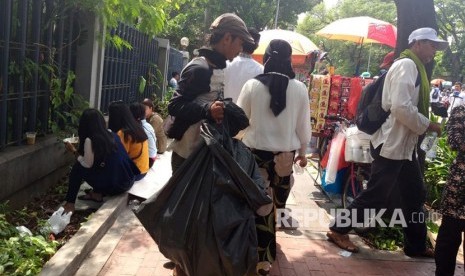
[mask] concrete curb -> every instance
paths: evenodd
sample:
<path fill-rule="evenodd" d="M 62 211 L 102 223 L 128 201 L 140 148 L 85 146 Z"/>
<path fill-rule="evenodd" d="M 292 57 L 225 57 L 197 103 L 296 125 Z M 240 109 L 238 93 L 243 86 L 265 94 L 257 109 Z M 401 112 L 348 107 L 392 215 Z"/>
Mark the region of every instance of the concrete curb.
<path fill-rule="evenodd" d="M 40 274 L 39 275 L 47 276 L 64 275 L 74 275 L 88 255 L 98 244 L 103 237 L 112 226 L 119 215 L 126 206 L 127 202 L 127 193 L 126 193 L 108 199 L 91 217 L 91 219 L 83 224 L 75 235 L 61 248 L 55 254 L 44 266 Z"/>

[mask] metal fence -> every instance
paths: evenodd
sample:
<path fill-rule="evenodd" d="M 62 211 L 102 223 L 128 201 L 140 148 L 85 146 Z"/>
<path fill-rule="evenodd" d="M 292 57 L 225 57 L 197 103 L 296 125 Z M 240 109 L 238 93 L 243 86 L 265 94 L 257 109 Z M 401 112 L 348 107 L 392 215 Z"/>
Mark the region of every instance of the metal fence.
<path fill-rule="evenodd" d="M 180 51 L 174 48 L 170 48 L 169 53 L 169 62 L 167 75 L 168 81 L 171 79 L 171 74 L 172 72 L 176 72 L 181 73 L 181 72 L 183 68 L 183 53 Z"/>
<path fill-rule="evenodd" d="M 48 132 L 51 112 L 50 96 L 52 87 L 60 93 L 62 80 L 73 67 L 75 54 L 73 43 L 75 39 L 74 12 L 65 10 L 61 5 L 62 1 L 46 0 L 0 0 L 0 150 L 4 149 L 7 145 L 24 143 L 26 131 L 36 131 L 40 134 Z"/>
<path fill-rule="evenodd" d="M 64 1 L 52 0 L 0 0 L 0 151 L 11 145 L 19 145 L 25 142 L 25 132 L 36 131 L 40 136 L 47 133 L 58 125 L 62 127 L 68 124 L 67 118 L 61 118 L 62 114 L 73 113 L 73 100 L 66 99 L 69 92 L 68 88 L 73 86 L 77 46 L 82 39 L 90 39 L 79 26 L 80 13 L 72 9 L 62 6 Z M 103 68 L 102 89 L 100 93 L 100 110 L 106 112 L 111 101 L 122 100 L 128 103 L 141 100 L 154 94 L 162 95 L 163 76 L 158 68 L 158 41 L 130 27 L 121 24 L 111 32 L 116 34 L 128 42 L 133 47 L 118 49 L 114 46 L 106 45 Z M 182 53 L 173 49 L 173 54 L 170 53 L 170 69 L 178 71 L 182 68 Z"/>
<path fill-rule="evenodd" d="M 120 24 L 117 29 L 112 30 L 112 34 L 115 34 L 127 41 L 132 45 L 132 49 L 123 48 L 119 49 L 112 45 L 105 48 L 103 76 L 100 110 L 107 113 L 109 103 L 116 100 L 121 100 L 127 103 L 139 101 L 160 91 L 159 83 L 161 78 L 157 67 L 158 51 L 158 42 L 154 39 L 126 25 Z M 141 88 L 146 82 L 143 91 Z"/>

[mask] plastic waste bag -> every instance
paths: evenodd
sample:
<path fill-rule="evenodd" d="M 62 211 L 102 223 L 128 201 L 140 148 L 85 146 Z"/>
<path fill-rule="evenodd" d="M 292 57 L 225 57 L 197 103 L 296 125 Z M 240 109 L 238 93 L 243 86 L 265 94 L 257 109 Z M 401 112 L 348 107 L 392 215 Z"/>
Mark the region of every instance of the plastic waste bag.
<path fill-rule="evenodd" d="M 64 209 L 65 208 L 61 207 L 56 211 L 55 211 L 47 221 L 49 225 L 50 231 L 54 233 L 54 234 L 58 234 L 64 230 L 66 226 L 70 223 L 70 219 L 73 212 L 69 212 L 63 215 Z"/>
<path fill-rule="evenodd" d="M 255 221 L 255 212 L 263 206 L 273 202 L 266 194 L 264 184 L 253 155 L 242 142 L 231 138 L 228 132 L 225 119 L 222 125 L 202 124 L 201 135 L 203 143 L 180 167 L 160 192 L 143 202 L 135 214 L 158 245 L 163 255 L 182 267 L 183 271 L 189 275 L 245 275 L 255 271 L 257 261 L 257 241 Z"/>
<path fill-rule="evenodd" d="M 28 236 L 33 236 L 32 232 L 26 227 L 24 226 L 17 226 L 15 227 L 16 229 L 19 233 L 21 237 Z"/>
<path fill-rule="evenodd" d="M 340 158 L 344 159 L 343 153 L 344 154 L 345 133 L 341 132 L 338 132 L 333 140 L 332 139 L 328 162 L 326 169 L 325 182 L 328 183 L 334 183 L 336 179 L 336 175 L 338 170 L 338 166 Z"/>
<path fill-rule="evenodd" d="M 326 169 L 323 170 L 321 178 L 321 185 L 324 191 L 330 194 L 341 194 L 344 182 L 346 179 L 346 174 L 348 169 L 347 167 L 339 170 L 337 172 L 335 180 L 333 183 L 327 183 L 325 180 L 326 173 Z"/>

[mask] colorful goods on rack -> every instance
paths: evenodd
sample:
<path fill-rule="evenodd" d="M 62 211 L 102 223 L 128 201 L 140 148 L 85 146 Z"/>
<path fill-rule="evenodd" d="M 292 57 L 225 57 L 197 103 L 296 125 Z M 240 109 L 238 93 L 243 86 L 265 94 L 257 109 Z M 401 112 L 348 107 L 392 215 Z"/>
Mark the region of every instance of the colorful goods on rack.
<path fill-rule="evenodd" d="M 367 81 L 357 77 L 350 78 L 338 75 L 313 75 L 312 81 L 309 87 L 310 103 L 312 126 L 312 132 L 317 133 L 323 132 L 329 122 L 324 117 L 327 115 L 338 115 L 351 120 L 354 117 L 357 103 L 360 96 L 363 83 L 361 83 Z"/>
<path fill-rule="evenodd" d="M 331 75 L 313 75 L 311 83 L 309 87 L 310 101 L 310 105 L 312 128 L 312 132 L 316 132 L 316 130 L 322 130 L 325 124 L 325 120 L 324 118 L 327 113 L 329 101 L 329 94 L 331 79 Z"/>

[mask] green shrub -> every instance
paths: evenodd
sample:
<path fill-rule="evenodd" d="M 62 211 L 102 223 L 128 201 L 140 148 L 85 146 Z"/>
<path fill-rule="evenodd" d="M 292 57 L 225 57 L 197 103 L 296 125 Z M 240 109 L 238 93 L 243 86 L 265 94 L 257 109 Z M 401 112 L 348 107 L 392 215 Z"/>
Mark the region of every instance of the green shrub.
<path fill-rule="evenodd" d="M 154 102 L 155 109 L 161 116 L 164 119 L 169 115 L 168 110 L 168 104 L 172 97 L 175 91 L 173 88 L 169 87 L 167 87 L 166 93 L 163 98 L 164 99 L 161 99 L 155 95 L 154 94 L 153 100 L 153 104 Z"/>
<path fill-rule="evenodd" d="M 367 233 L 362 235 L 367 239 L 368 244 L 377 249 L 382 250 L 394 251 L 399 249 L 399 248 L 403 247 L 403 231 L 401 227 L 396 225 L 392 227 L 380 227 L 379 225 L 372 229 Z M 383 216 L 382 219 L 387 226 L 390 222 L 388 217 Z"/>
<path fill-rule="evenodd" d="M 24 210 L 18 211 L 10 211 L 6 203 L 0 205 L 0 248 L 2 248 L 0 252 L 0 275 L 38 275 L 44 264 L 55 254 L 59 245 L 58 241 L 50 240 L 43 233 L 34 233 L 34 229 L 32 229 L 33 235 L 31 236 L 21 233 L 7 220 L 7 216 L 14 217 L 16 221 L 25 221 L 30 219 L 31 215 Z M 40 225 L 44 225 L 45 221 L 41 220 L 38 224 L 38 229 L 40 229 Z"/>
<path fill-rule="evenodd" d="M 431 207 L 436 208 L 438 207 L 438 204 L 442 194 L 443 187 L 446 183 L 449 172 L 449 169 L 452 163 L 456 156 L 456 152 L 452 151 L 448 145 L 447 140 L 447 134 L 445 134 L 438 139 L 437 154 L 436 158 L 429 162 L 426 162 L 425 177 L 425 182 L 427 189 L 428 193 L 427 198 L 427 202 Z"/>

